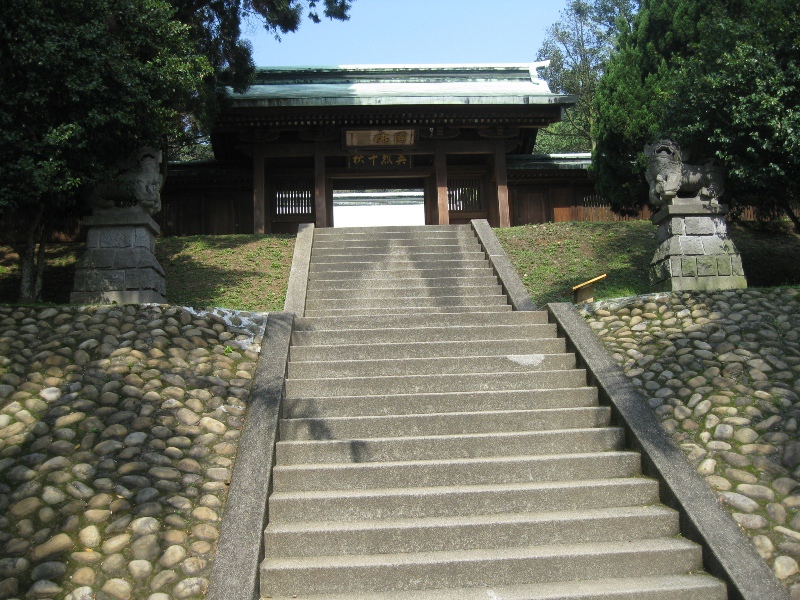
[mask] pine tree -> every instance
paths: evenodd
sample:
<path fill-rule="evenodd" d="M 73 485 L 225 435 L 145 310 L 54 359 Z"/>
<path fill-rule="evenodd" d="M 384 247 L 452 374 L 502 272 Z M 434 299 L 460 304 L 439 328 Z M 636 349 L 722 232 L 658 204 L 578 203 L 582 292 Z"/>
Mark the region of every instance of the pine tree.
<path fill-rule="evenodd" d="M 638 0 L 570 0 L 561 14 L 560 20 L 551 26 L 537 56 L 537 60 L 550 60 L 550 65 L 543 74 L 553 92 L 579 96 L 576 105 L 567 110 L 562 121 L 542 130 L 538 136 L 536 151 L 548 153 L 561 152 L 590 151 L 596 146 L 593 130 L 596 113 L 594 102 L 596 90 L 620 28 L 627 29 L 638 5 Z"/>

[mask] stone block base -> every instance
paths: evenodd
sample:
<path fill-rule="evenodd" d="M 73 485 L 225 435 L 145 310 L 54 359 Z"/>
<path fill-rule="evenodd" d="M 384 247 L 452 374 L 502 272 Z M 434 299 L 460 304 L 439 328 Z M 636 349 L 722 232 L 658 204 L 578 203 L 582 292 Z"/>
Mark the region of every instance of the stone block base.
<path fill-rule="evenodd" d="M 71 302 L 83 304 L 106 303 L 133 304 L 166 302 L 166 289 L 164 272 L 154 255 L 155 237 L 160 229 L 148 214 L 136 209 L 116 209 L 100 216 L 89 217 L 83 221 L 90 228 L 87 234 L 87 251 L 77 266 Z"/>
<path fill-rule="evenodd" d="M 727 206 L 704 203 L 700 205 L 683 205 L 667 206 L 650 219 L 659 226 L 658 235 L 659 245 L 650 264 L 649 277 L 652 288 L 656 291 L 718 290 L 745 289 L 747 285 L 739 253 L 727 234 L 727 226 L 724 216 L 727 212 Z"/>
<path fill-rule="evenodd" d="M 655 292 L 690 291 L 713 291 L 739 289 L 747 289 L 747 284 L 745 276 L 717 276 L 715 277 L 673 277 L 662 281 L 650 287 Z"/>
<path fill-rule="evenodd" d="M 76 304 L 145 304 L 150 303 L 159 304 L 163 304 L 167 301 L 163 295 L 151 290 L 136 290 L 132 291 L 117 291 L 95 292 L 72 292 L 70 298 L 71 303 Z"/>

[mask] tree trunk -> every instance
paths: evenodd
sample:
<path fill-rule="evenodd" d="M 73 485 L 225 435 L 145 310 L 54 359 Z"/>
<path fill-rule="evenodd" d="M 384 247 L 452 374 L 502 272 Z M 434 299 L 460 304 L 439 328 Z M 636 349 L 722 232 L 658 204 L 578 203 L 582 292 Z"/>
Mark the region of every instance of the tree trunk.
<path fill-rule="evenodd" d="M 794 211 L 790 202 L 784 197 L 779 201 L 781 206 L 786 214 L 793 224 L 796 233 L 800 234 L 800 219 Z"/>
<path fill-rule="evenodd" d="M 52 231 L 52 227 L 48 219 L 46 220 L 41 232 L 37 253 L 35 269 L 34 288 L 34 296 L 37 301 L 41 301 L 42 296 L 43 278 L 44 271 L 46 264 L 46 244 L 50 237 Z"/>
<path fill-rule="evenodd" d="M 19 257 L 19 262 L 21 277 L 19 296 L 19 302 L 24 305 L 41 301 L 41 291 L 45 257 L 44 253 L 46 244 L 45 232 L 49 229 L 45 226 L 47 220 L 44 215 L 44 205 L 41 205 L 27 227 L 27 233 L 24 242 L 12 244 Z"/>

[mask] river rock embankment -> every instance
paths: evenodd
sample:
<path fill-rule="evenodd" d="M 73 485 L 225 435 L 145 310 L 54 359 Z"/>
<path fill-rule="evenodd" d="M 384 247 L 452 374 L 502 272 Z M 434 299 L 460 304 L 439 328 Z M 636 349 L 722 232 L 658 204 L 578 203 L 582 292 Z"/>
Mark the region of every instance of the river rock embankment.
<path fill-rule="evenodd" d="M 589 325 L 633 382 L 643 391 L 649 404 L 730 513 L 735 522 L 746 532 L 759 552 L 795 598 L 800 598 L 800 441 L 797 424 L 800 419 L 800 291 L 784 289 L 659 294 L 598 302 L 580 308 Z"/>
<path fill-rule="evenodd" d="M 207 586 L 250 385 L 258 357 L 267 315 L 225 311 L 197 312 L 176 306 L 35 307 L 0 307 L 0 598 L 147 600 L 163 600 L 202 597 Z"/>

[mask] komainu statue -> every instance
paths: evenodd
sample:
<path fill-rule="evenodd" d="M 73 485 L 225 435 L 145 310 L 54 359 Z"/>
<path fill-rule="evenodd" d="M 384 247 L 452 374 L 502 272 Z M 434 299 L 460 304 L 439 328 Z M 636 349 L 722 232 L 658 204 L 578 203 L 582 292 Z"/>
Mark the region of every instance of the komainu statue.
<path fill-rule="evenodd" d="M 699 204 L 707 201 L 712 206 L 718 204 L 718 198 L 722 196 L 724 191 L 724 168 L 718 160 L 712 158 L 698 165 L 691 165 L 683 162 L 680 146 L 670 140 L 659 140 L 653 144 L 645 146 L 645 153 L 648 158 L 648 167 L 646 171 L 646 178 L 650 187 L 649 197 L 652 205 L 657 209 L 665 205 L 684 204 Z"/>
<path fill-rule="evenodd" d="M 96 185 L 89 194 L 88 200 L 93 209 L 94 214 L 101 214 L 118 207 L 135 207 L 152 216 L 161 210 L 161 202 L 160 193 L 163 182 L 163 176 L 160 170 L 162 153 L 151 148 L 143 147 L 133 152 L 127 159 L 118 162 L 119 172 L 114 180 Z"/>

